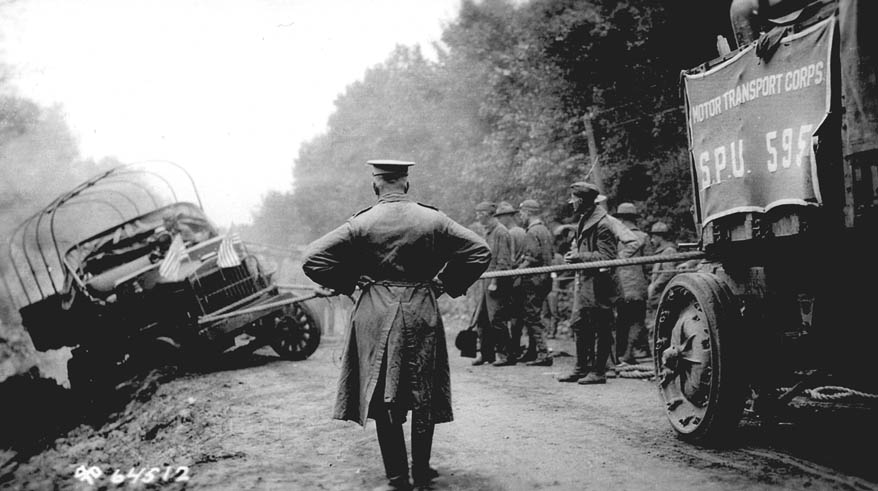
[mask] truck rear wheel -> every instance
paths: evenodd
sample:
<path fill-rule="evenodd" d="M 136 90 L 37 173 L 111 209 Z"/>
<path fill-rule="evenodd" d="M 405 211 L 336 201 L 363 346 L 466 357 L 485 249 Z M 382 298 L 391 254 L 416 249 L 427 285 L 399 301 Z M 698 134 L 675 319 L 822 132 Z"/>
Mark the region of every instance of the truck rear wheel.
<path fill-rule="evenodd" d="M 654 334 L 655 365 L 658 385 L 669 422 L 680 438 L 695 443 L 719 443 L 736 427 L 740 419 L 747 392 L 746 378 L 743 372 L 743 354 L 740 348 L 741 313 L 730 289 L 715 276 L 707 273 L 685 273 L 677 276 L 670 282 L 663 295 L 659 306 Z"/>
<path fill-rule="evenodd" d="M 284 315 L 276 319 L 273 331 L 271 345 L 274 351 L 284 359 L 293 360 L 304 360 L 314 353 L 320 343 L 321 329 L 314 316 L 307 307 L 301 303 L 294 303 L 287 308 Z"/>

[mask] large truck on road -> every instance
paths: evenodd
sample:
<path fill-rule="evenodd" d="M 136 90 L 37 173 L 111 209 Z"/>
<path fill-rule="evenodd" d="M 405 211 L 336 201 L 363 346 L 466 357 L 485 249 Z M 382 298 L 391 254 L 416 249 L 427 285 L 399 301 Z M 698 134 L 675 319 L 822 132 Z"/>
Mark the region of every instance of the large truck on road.
<path fill-rule="evenodd" d="M 670 425 L 682 439 L 705 443 L 717 441 L 737 426 L 745 409 L 768 418 L 802 393 L 816 387 L 842 387 L 868 399 L 878 391 L 873 361 L 878 339 L 876 324 L 878 256 L 875 252 L 878 211 L 878 32 L 870 22 L 877 18 L 878 4 L 871 0 L 734 0 L 731 11 L 738 47 L 682 74 L 697 228 L 705 258 L 697 271 L 679 274 L 666 287 L 657 310 L 653 342 L 658 387 Z"/>

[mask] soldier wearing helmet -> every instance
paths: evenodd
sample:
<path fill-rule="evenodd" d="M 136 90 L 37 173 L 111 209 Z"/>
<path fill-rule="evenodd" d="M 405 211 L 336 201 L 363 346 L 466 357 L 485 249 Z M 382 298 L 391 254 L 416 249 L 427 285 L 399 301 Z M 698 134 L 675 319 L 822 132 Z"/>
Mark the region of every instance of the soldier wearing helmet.
<path fill-rule="evenodd" d="M 543 324 L 541 315 L 544 302 L 552 288 L 552 280 L 548 274 L 527 275 L 522 278 L 522 283 L 524 323 L 529 337 L 529 352 L 533 352 L 532 359 L 526 363 L 530 366 L 551 366 L 554 362 L 548 355 L 548 351 L 545 341 L 545 328 Z M 527 199 L 520 204 L 520 212 L 527 228 L 526 233 L 526 244 L 522 259 L 518 264 L 518 268 L 526 268 L 548 266 L 552 264 L 554 257 L 553 236 L 544 223 L 540 215 L 541 209 L 539 202 L 533 199 Z"/>
<path fill-rule="evenodd" d="M 530 343 L 527 352 L 520 352 L 520 344 L 523 330 L 524 318 L 524 312 L 522 308 L 524 304 L 524 293 L 521 277 L 514 277 L 511 282 L 509 309 L 510 339 L 510 346 L 512 350 L 511 356 L 507 358 L 509 361 L 524 362 L 532 359 L 532 343 Z M 506 201 L 500 201 L 494 215 L 508 231 L 512 242 L 511 254 L 512 258 L 512 266 L 520 263 L 523 257 L 527 235 L 525 230 L 520 226 L 518 221 L 520 213 L 512 204 Z"/>
<path fill-rule="evenodd" d="M 665 287 L 675 274 L 676 262 L 653 263 L 648 290 L 648 306 L 652 311 L 656 308 Z M 660 221 L 652 225 L 649 234 L 656 255 L 671 255 L 677 253 L 676 243 L 672 241 L 673 235 L 668 225 Z"/>
<path fill-rule="evenodd" d="M 628 363 L 636 363 L 635 348 L 645 348 L 648 354 L 648 343 L 645 325 L 647 293 L 651 268 L 647 266 L 635 265 L 616 268 L 616 277 L 620 291 L 615 307 L 616 315 L 616 350 L 620 361 Z M 652 246 L 648 235 L 639 229 L 636 222 L 639 216 L 636 206 L 632 203 L 625 202 L 618 205 L 615 216 L 634 236 L 637 241 L 629 246 L 634 248 L 626 257 L 636 257 L 652 255 Z M 620 259 L 625 245 L 620 242 Z"/>

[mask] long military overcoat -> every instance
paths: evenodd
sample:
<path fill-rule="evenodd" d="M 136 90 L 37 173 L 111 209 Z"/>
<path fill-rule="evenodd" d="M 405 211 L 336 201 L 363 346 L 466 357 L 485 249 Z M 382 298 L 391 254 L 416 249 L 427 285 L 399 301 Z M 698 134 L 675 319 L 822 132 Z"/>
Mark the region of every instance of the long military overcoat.
<path fill-rule="evenodd" d="M 363 289 L 352 313 L 350 329 L 347 334 L 333 418 L 365 424 L 376 385 L 384 388 L 383 401 L 392 419 L 405 417 L 405 412 L 411 408 L 415 422 L 434 424 L 452 420 L 450 377 L 443 324 L 437 307 L 433 281 L 436 277 L 450 296 L 462 295 L 489 265 L 491 254 L 484 240 L 472 231 L 458 224 L 436 209 L 411 201 L 406 195 L 394 193 L 382 195 L 376 205 L 355 215 L 345 223 L 310 245 L 303 266 L 304 272 L 317 283 L 343 293 L 352 293 L 359 282 Z"/>
<path fill-rule="evenodd" d="M 581 217 L 578 226 L 575 240 L 576 262 L 590 262 L 616 259 L 619 240 L 608 218 L 609 216 L 603 208 L 597 207 L 590 215 Z M 574 311 L 584 308 L 597 308 L 608 309 L 612 307 L 613 300 L 617 294 L 615 281 L 609 271 L 590 270 L 577 271 L 576 276 L 577 280 L 574 299 Z"/>

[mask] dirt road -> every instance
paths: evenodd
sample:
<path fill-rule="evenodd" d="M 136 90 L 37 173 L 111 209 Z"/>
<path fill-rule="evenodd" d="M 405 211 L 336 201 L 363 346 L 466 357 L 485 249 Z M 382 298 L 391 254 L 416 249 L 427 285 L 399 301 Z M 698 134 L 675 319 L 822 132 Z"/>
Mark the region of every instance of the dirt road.
<path fill-rule="evenodd" d="M 613 378 L 605 387 L 557 383 L 553 377 L 572 366 L 572 357 L 557 357 L 554 367 L 473 367 L 451 347 L 455 422 L 437 426 L 433 463 L 442 474 L 432 489 L 524 490 L 537 489 L 878 489 L 878 472 L 874 465 L 874 427 L 846 424 L 824 413 L 770 430 L 745 420 L 735 448 L 724 450 L 701 449 L 676 440 L 664 419 L 652 382 Z M 119 486 L 153 489 L 370 489 L 385 482 L 373 426 L 362 427 L 328 419 L 333 399 L 342 339 L 327 338 L 315 354 L 304 362 L 282 362 L 265 349 L 210 373 L 184 375 L 160 386 L 148 401 L 134 401 L 119 419 L 97 430 L 83 426 L 56 441 L 54 447 L 0 473 L 0 487 L 15 489 L 116 489 L 109 476 L 117 468 L 125 476 L 132 467 L 136 472 Z M 150 483 L 132 483 L 137 470 L 155 468 Z M 89 485 L 82 473 L 94 465 L 103 473 Z M 572 342 L 552 340 L 554 352 L 572 352 Z M 851 444 L 869 445 L 860 452 L 851 448 Z"/>

